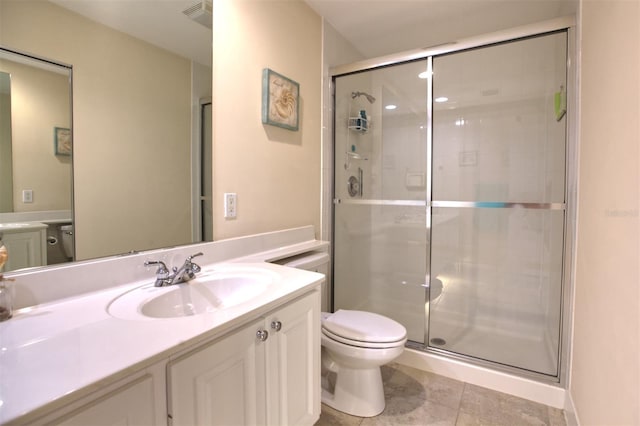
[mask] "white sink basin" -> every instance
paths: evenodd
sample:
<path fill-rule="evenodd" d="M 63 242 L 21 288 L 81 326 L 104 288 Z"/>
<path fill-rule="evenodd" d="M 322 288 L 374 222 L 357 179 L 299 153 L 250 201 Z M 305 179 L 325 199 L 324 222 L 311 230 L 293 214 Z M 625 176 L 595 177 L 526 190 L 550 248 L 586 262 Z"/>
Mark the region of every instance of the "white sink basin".
<path fill-rule="evenodd" d="M 191 281 L 187 283 L 162 287 L 156 287 L 152 284 L 139 287 L 124 294 L 113 300 L 107 308 L 109 313 L 116 318 L 127 319 L 144 319 L 189 317 L 231 308 L 260 297 L 274 281 L 277 275 L 271 271 L 254 268 L 238 267 L 234 269 L 228 269 L 201 274 Z"/>

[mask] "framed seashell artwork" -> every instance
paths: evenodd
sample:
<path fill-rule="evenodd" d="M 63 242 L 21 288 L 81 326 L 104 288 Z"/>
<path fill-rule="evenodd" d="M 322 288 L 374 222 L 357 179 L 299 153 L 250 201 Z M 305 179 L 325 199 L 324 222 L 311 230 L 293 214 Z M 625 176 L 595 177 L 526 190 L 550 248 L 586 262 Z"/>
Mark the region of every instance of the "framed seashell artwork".
<path fill-rule="evenodd" d="M 69 128 L 54 127 L 54 154 L 57 155 L 67 156 L 71 156 L 72 152 L 72 143 L 71 132 Z"/>
<path fill-rule="evenodd" d="M 270 69 L 264 68 L 262 78 L 262 123 L 296 131 L 299 129 L 299 84 L 292 80 Z"/>

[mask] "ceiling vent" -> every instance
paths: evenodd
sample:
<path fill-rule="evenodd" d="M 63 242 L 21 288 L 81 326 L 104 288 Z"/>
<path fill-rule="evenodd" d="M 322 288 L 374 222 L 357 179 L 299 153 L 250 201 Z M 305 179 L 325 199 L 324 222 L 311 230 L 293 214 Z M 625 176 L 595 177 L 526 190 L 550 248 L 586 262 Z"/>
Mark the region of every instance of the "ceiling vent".
<path fill-rule="evenodd" d="M 186 9 L 182 12 L 191 19 L 208 28 L 212 29 L 212 9 L 213 9 L 211 1 L 203 0 Z"/>

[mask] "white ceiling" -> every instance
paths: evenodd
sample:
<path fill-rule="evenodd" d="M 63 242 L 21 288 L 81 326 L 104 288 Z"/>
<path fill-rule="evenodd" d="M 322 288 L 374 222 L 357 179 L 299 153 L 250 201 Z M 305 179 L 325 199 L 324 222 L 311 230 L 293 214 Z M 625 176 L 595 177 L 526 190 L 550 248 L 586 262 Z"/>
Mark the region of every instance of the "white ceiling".
<path fill-rule="evenodd" d="M 472 36 L 515 27 L 558 17 L 575 14 L 577 9 L 577 0 L 305 0 L 316 12 L 322 16 L 360 52 L 364 58 L 371 58 L 405 51 L 433 46 Z"/>
<path fill-rule="evenodd" d="M 131 35 L 210 67 L 212 58 L 212 42 L 211 29 L 195 22 L 181 12 L 187 8 L 196 4 L 199 0 L 49 0 L 52 2 L 90 19 Z"/>
<path fill-rule="evenodd" d="M 368 58 L 441 44 L 462 38 L 576 13 L 577 0 L 303 0 L 308 4 L 359 50 L 364 58 Z M 181 12 L 199 0 L 50 0 L 55 3 L 94 20 L 162 47 L 203 64 L 211 64 L 211 30 L 191 20 Z"/>

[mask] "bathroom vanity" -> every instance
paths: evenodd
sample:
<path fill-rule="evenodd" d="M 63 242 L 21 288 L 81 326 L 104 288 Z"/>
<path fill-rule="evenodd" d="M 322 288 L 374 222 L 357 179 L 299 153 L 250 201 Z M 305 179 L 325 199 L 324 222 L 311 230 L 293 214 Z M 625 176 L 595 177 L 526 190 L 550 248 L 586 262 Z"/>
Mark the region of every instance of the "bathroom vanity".
<path fill-rule="evenodd" d="M 319 293 L 315 291 L 294 301 L 282 305 L 263 316 L 217 340 L 201 345 L 191 352 L 168 363 L 168 413 L 174 425 L 205 424 L 264 424 L 285 425 L 314 424 L 319 413 L 315 412 L 314 401 L 319 391 L 319 376 L 315 373 L 319 367 L 320 340 L 317 332 L 319 319 Z"/>
<path fill-rule="evenodd" d="M 153 425 L 212 424 L 314 424 L 320 413 L 320 288 L 325 276 L 316 273 L 289 268 L 267 262 L 313 250 L 326 249 L 326 243 L 313 240 L 313 230 L 298 228 L 295 236 L 275 233 L 167 250 L 156 251 L 123 258 L 80 263 L 47 271 L 53 285 L 64 274 L 69 280 L 86 279 L 91 275 L 105 287 L 97 289 L 95 282 L 86 286 L 87 292 L 60 298 L 49 295 L 50 289 L 37 294 L 38 282 L 46 277 L 15 273 L 18 304 L 24 304 L 20 297 L 42 299 L 43 303 L 21 307 L 10 320 L 0 324 L 0 424 L 138 424 Z M 154 287 L 154 269 L 141 266 L 145 260 L 160 259 L 171 265 L 193 251 L 204 251 L 202 270 L 192 282 L 166 287 Z M 133 273 L 128 281 L 113 285 L 127 266 Z"/>
<path fill-rule="evenodd" d="M 17 223 L 0 223 L 0 234 L 2 234 L 2 241 L 12 254 L 6 265 L 7 270 L 46 265 L 47 264 L 46 253 L 46 235 L 47 225 L 42 223 L 34 222 L 19 222 Z"/>

